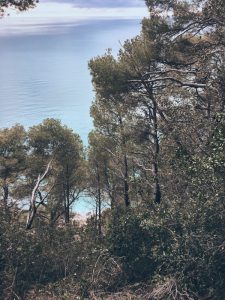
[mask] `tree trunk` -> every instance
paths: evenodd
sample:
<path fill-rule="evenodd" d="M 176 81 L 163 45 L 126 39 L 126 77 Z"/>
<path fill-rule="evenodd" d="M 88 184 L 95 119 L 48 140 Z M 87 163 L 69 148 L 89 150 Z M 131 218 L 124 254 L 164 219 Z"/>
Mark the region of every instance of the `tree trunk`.
<path fill-rule="evenodd" d="M 153 192 L 154 202 L 158 204 L 161 202 L 161 192 L 159 180 L 159 172 L 158 163 L 160 147 L 159 145 L 158 128 L 158 119 L 157 114 L 158 110 L 157 103 L 154 97 L 152 86 L 147 86 L 145 82 L 144 85 L 148 93 L 150 99 L 152 103 L 151 105 L 152 107 L 152 114 L 151 114 L 153 125 L 153 137 L 154 143 L 153 154 L 153 158 L 152 169 L 154 180 Z"/>
<path fill-rule="evenodd" d="M 126 150 L 125 149 L 124 159 L 124 198 L 125 206 L 128 208 L 130 205 L 129 193 L 128 172 L 128 163 Z M 126 149 L 126 141 L 124 136 L 123 127 L 123 122 L 121 117 L 119 117 L 119 122 L 121 126 L 122 137 L 122 144 L 124 148 Z"/>
<path fill-rule="evenodd" d="M 65 223 L 68 224 L 70 220 L 70 210 L 69 212 L 70 206 L 70 194 L 69 196 L 70 191 L 69 176 L 68 164 L 66 167 L 66 177 L 65 194 L 65 201 L 64 199 L 65 203 Z"/>
<path fill-rule="evenodd" d="M 128 166 L 127 157 L 128 156 L 124 155 L 124 196 L 125 206 L 128 207 L 130 206 L 129 192 L 128 175 Z"/>
<path fill-rule="evenodd" d="M 26 228 L 27 230 L 31 229 L 34 219 L 36 215 L 37 210 L 35 206 L 33 207 L 29 210 L 29 217 L 27 221 Z"/>
<path fill-rule="evenodd" d="M 111 208 L 112 210 L 115 206 L 115 194 L 114 187 L 112 187 L 110 186 L 110 182 L 109 178 L 107 164 L 105 160 L 104 162 L 104 171 L 106 186 L 107 184 L 108 196 L 110 197 L 111 203 Z"/>
<path fill-rule="evenodd" d="M 159 204 L 161 201 L 161 193 L 159 181 L 158 161 L 159 155 L 159 143 L 158 132 L 157 113 L 157 105 L 155 101 L 153 103 L 153 117 L 154 135 L 154 148 L 153 167 L 154 185 L 154 199 L 155 203 Z"/>
<path fill-rule="evenodd" d="M 5 183 L 4 182 L 3 189 L 3 201 L 5 213 L 8 218 L 10 218 L 10 212 L 8 204 L 9 190 L 8 185 Z"/>
<path fill-rule="evenodd" d="M 67 182 L 66 189 L 66 205 L 65 218 L 65 222 L 68 224 L 70 220 L 70 213 L 69 208 L 70 210 L 69 195 L 69 185 Z"/>
<path fill-rule="evenodd" d="M 98 192 L 98 235 L 100 239 L 102 235 L 101 213 L 101 190 L 100 181 L 100 177 L 98 165 L 97 163 L 97 176 Z"/>

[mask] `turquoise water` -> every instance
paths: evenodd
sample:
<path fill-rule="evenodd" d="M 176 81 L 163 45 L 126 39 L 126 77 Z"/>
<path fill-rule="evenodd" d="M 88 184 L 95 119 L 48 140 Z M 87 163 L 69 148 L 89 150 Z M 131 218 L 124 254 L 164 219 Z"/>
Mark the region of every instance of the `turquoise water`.
<path fill-rule="evenodd" d="M 87 136 L 92 127 L 92 121 L 89 115 L 90 105 L 94 98 L 94 94 L 88 67 L 88 61 L 93 57 L 103 54 L 107 48 L 113 48 L 113 53 L 117 53 L 121 42 L 128 38 L 134 37 L 140 30 L 140 20 L 94 20 L 92 21 L 81 21 L 75 24 L 71 23 L 63 26 L 59 24 L 48 24 L 50 31 L 46 30 L 35 32 L 29 31 L 14 35 L 0 36 L 0 127 L 8 127 L 16 123 L 20 123 L 27 127 L 41 122 L 44 118 L 51 117 L 61 119 L 62 123 L 67 125 L 80 135 L 85 144 L 87 144 Z"/>
<path fill-rule="evenodd" d="M 94 21 L 66 24 L 69 26 L 62 26 L 58 24 L 51 24 L 49 30 L 39 31 L 29 31 L 14 35 L 0 36 L 0 127 L 9 127 L 16 123 L 22 123 L 26 128 L 32 125 L 40 123 L 44 118 L 51 117 L 61 119 L 62 123 L 67 125 L 80 135 L 85 144 L 87 144 L 87 136 L 92 128 L 92 121 L 89 115 L 90 105 L 94 98 L 94 94 L 88 67 L 88 61 L 93 57 L 103 54 L 107 48 L 112 48 L 115 54 L 120 47 L 120 42 L 133 37 L 140 32 L 140 20 L 100 20 Z M 94 210 L 94 201 L 86 197 L 82 197 L 80 201 L 74 205 L 73 210 L 82 213 Z"/>

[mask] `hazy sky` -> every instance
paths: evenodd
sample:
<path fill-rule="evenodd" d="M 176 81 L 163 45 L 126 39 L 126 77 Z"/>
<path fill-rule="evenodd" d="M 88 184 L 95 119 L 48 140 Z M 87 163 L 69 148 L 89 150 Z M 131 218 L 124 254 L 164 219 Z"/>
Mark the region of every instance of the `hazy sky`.
<path fill-rule="evenodd" d="M 0 36 L 5 35 L 11 35 L 23 33 L 31 33 L 35 32 L 38 33 L 41 29 L 43 33 L 45 29 L 49 29 L 52 24 L 65 24 L 77 22 L 87 19 L 141 19 L 146 16 L 148 16 L 148 12 L 144 0 L 40 0 L 36 7 L 25 12 L 19 12 L 14 10 L 10 10 L 9 16 L 6 16 L 0 20 Z"/>
<path fill-rule="evenodd" d="M 144 0 L 42 0 L 39 2 L 52 2 L 67 3 L 71 3 L 75 5 L 73 6 L 80 7 L 124 7 L 144 7 Z"/>

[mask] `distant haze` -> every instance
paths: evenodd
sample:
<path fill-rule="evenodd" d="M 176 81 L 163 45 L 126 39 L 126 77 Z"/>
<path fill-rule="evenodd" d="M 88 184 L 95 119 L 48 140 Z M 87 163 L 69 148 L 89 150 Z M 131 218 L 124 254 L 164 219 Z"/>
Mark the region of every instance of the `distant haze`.
<path fill-rule="evenodd" d="M 51 0 L 43 0 L 40 2 L 53 2 L 66 3 L 70 3 L 77 7 L 142 7 L 146 4 L 144 4 L 144 0 L 85 0 Z"/>

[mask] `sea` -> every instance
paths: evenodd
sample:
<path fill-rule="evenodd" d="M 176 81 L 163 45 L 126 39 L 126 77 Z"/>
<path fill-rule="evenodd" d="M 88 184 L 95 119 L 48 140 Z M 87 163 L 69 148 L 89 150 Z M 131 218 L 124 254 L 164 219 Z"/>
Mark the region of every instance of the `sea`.
<path fill-rule="evenodd" d="M 97 56 L 102 55 L 110 48 L 115 56 L 125 40 L 132 38 L 139 34 L 141 29 L 141 19 L 94 19 L 71 22 L 41 24 L 38 28 L 33 25 L 21 28 L 7 28 L 1 29 L 1 19 L 0 23 L 0 128 L 10 127 L 16 123 L 20 123 L 27 128 L 40 123 L 44 118 L 56 118 L 79 134 L 86 147 L 88 143 L 88 134 L 93 128 L 92 120 L 90 116 L 90 107 L 95 95 L 88 66 L 89 60 Z M 95 206 L 84 199 L 77 204 L 76 210 L 81 213 L 89 211 Z"/>

